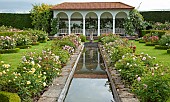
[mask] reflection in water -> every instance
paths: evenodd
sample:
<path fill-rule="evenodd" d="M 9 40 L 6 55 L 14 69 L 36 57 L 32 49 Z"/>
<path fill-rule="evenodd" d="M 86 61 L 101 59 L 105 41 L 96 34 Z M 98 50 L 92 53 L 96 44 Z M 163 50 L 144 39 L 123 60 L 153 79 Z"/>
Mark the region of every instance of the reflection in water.
<path fill-rule="evenodd" d="M 65 100 L 65 102 L 114 102 L 113 97 L 110 91 L 109 90 L 109 85 L 105 83 L 107 83 L 107 79 L 95 79 L 79 78 L 74 78 L 71 83 L 69 91 Z"/>
<path fill-rule="evenodd" d="M 86 48 L 85 52 L 84 52 L 80 58 L 79 62 L 77 66 L 75 74 L 86 74 L 84 73 L 89 74 L 99 74 L 101 75 L 104 74 L 102 75 L 106 74 L 104 70 L 105 70 L 103 66 L 102 66 L 103 64 L 100 59 L 100 54 L 98 50 L 99 49 L 94 48 L 96 49 L 92 48 Z"/>
<path fill-rule="evenodd" d="M 83 52 L 79 60 L 76 70 L 74 74 L 74 77 L 70 85 L 67 95 L 65 99 L 65 102 L 114 102 L 113 96 L 111 91 L 110 90 L 107 77 L 105 70 L 103 66 L 104 65 L 100 57 L 100 54 L 97 48 L 87 48 L 86 46 L 84 53 Z"/>

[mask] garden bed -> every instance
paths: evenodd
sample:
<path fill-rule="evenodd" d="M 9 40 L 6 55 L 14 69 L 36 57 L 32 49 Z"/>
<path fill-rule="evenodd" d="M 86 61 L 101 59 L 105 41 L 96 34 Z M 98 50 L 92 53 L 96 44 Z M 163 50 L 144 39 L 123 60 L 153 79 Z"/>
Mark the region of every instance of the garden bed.
<path fill-rule="evenodd" d="M 104 49 L 104 48 L 100 43 L 99 47 L 102 57 L 103 57 L 106 69 L 108 75 L 110 80 L 113 94 L 116 102 L 139 102 L 139 101 L 135 96 L 135 95 L 129 92 L 130 89 L 125 87 L 125 84 L 124 86 L 122 79 L 121 81 L 121 77 L 118 71 L 117 72 L 115 68 L 110 66 L 109 68 L 110 63 L 110 59 L 106 51 L 106 49 Z"/>
<path fill-rule="evenodd" d="M 71 60 L 67 62 L 66 67 L 65 65 L 62 69 L 62 71 L 59 77 L 55 78 L 54 79 L 51 86 L 49 86 L 48 90 L 44 92 L 42 96 L 40 98 L 38 102 L 52 102 L 58 100 L 57 102 L 63 102 L 64 99 L 70 83 L 74 73 L 77 63 L 82 52 L 84 47 L 84 45 L 80 45 L 74 54 L 73 55 L 72 54 L 70 58 Z"/>

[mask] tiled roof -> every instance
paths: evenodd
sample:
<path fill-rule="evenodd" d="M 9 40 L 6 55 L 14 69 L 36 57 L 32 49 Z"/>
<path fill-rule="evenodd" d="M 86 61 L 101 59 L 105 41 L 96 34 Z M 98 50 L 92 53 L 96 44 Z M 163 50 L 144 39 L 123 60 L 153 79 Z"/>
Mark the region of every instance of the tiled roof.
<path fill-rule="evenodd" d="M 123 3 L 121 2 L 66 2 L 59 4 L 52 7 L 52 10 L 96 10 L 111 9 L 134 9 L 134 7 Z"/>

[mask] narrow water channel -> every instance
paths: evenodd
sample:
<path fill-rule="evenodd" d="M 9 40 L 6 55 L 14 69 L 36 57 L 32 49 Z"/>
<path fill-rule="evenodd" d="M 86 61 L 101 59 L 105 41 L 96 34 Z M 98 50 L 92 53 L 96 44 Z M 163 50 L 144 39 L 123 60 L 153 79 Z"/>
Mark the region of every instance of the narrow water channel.
<path fill-rule="evenodd" d="M 80 58 L 75 72 L 66 97 L 64 102 L 115 102 L 113 98 L 113 97 L 108 80 L 105 70 L 103 62 L 101 58 L 100 53 L 97 47 L 98 46 L 89 47 L 85 46 L 84 50 Z"/>

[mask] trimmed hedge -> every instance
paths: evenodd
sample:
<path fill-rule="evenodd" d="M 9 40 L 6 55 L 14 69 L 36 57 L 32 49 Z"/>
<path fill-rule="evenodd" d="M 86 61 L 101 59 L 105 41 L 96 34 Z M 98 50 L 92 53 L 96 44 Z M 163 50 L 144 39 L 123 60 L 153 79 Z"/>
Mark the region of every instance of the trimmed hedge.
<path fill-rule="evenodd" d="M 4 25 L 7 26 L 12 26 L 12 27 L 21 29 L 28 28 L 33 28 L 32 23 L 31 25 L 32 21 L 30 17 L 32 15 L 28 14 L 21 14 L 7 13 L 0 13 L 0 26 Z"/>
<path fill-rule="evenodd" d="M 140 38 L 139 43 L 145 43 L 145 41 L 141 39 Z"/>
<path fill-rule="evenodd" d="M 170 47 L 166 46 L 155 45 L 155 49 L 160 49 L 165 50 L 170 49 L 168 48 Z"/>
<path fill-rule="evenodd" d="M 144 44 L 147 46 L 152 46 L 159 45 L 157 43 L 147 42 Z"/>
<path fill-rule="evenodd" d="M 22 31 L 20 32 L 0 32 L 0 36 L 11 36 L 15 34 L 24 34 L 22 35 L 28 34 L 28 31 Z"/>
<path fill-rule="evenodd" d="M 0 91 L 0 102 L 21 102 L 21 100 L 19 96 L 15 93 L 11 93 L 2 91 Z"/>
<path fill-rule="evenodd" d="M 167 53 L 170 54 L 170 49 L 167 49 Z"/>
<path fill-rule="evenodd" d="M 161 38 L 161 36 L 165 34 L 166 32 L 167 31 L 159 30 L 142 30 L 141 33 L 142 31 L 142 36 L 144 36 L 146 34 L 151 33 L 152 36 L 152 33 L 158 33 L 158 37 Z"/>
<path fill-rule="evenodd" d="M 24 45 L 26 46 L 16 46 L 16 48 L 25 49 L 33 47 L 30 45 Z"/>
<path fill-rule="evenodd" d="M 148 11 L 146 12 L 140 12 L 142 16 L 143 16 L 146 21 L 149 21 L 160 22 L 164 23 L 166 21 L 170 21 L 170 11 Z M 161 16 L 160 17 L 160 15 L 161 15 Z"/>
<path fill-rule="evenodd" d="M 0 50 L 0 54 L 11 53 L 15 53 L 19 52 L 20 48 L 17 48 L 13 49 L 6 49 Z"/>

